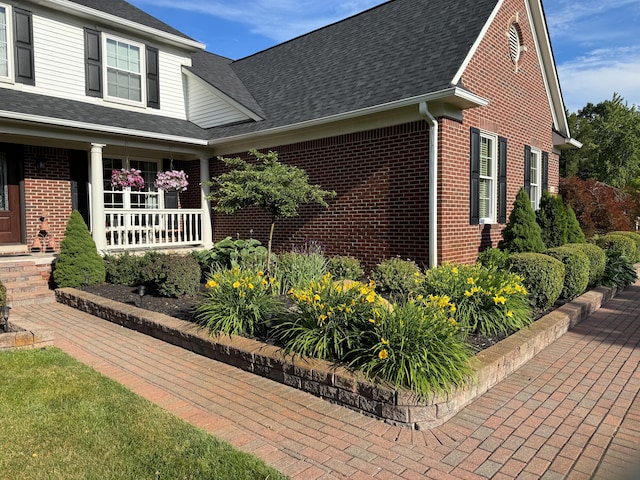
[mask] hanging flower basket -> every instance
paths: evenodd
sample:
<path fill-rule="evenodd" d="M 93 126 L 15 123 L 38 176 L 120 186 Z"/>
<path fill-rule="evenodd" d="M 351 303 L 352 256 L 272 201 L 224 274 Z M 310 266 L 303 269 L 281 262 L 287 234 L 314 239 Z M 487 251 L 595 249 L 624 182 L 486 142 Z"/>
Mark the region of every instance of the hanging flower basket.
<path fill-rule="evenodd" d="M 187 176 L 184 171 L 170 170 L 168 171 L 158 173 L 154 184 L 156 188 L 166 191 L 172 191 L 183 192 L 187 190 L 188 184 Z"/>
<path fill-rule="evenodd" d="M 140 189 L 144 188 L 144 180 L 141 175 L 141 171 L 134 168 L 128 169 L 124 168 L 119 170 L 113 170 L 111 177 L 111 184 L 114 188 L 118 187 L 125 188 L 132 187 L 136 187 Z"/>

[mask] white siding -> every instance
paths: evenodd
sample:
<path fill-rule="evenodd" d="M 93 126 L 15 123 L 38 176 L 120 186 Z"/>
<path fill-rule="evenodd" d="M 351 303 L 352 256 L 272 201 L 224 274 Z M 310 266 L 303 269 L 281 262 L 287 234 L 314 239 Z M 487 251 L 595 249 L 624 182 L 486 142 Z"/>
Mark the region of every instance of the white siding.
<path fill-rule="evenodd" d="M 202 128 L 206 128 L 248 120 L 251 118 L 230 104 L 214 91 L 212 87 L 196 78 L 190 76 L 184 80 L 188 82 L 188 88 L 187 92 L 188 102 L 188 119 Z"/>

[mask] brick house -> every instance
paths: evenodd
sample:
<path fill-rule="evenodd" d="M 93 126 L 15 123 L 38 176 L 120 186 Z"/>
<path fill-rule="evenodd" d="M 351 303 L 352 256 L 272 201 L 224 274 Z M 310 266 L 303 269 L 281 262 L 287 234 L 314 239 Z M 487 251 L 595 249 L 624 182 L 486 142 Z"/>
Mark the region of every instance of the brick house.
<path fill-rule="evenodd" d="M 277 151 L 281 160 L 305 168 L 312 182 L 338 193 L 327 209 L 305 206 L 300 217 L 282 222 L 276 229 L 275 249 L 285 249 L 309 239 L 323 242 L 328 254 L 356 255 L 369 266 L 391 256 L 409 257 L 423 264 L 474 260 L 479 250 L 496 243 L 518 189 L 526 185 L 535 208 L 544 189 L 557 192 L 559 150 L 581 146 L 570 135 L 541 0 L 394 0 L 236 62 L 205 51 L 205 46 L 122 0 L 0 0 L 0 251 L 16 253 L 27 249 L 45 214 L 52 236 L 61 237 L 72 208 L 82 212 L 100 251 L 144 250 L 150 248 L 206 247 L 228 235 L 266 240 L 269 220 L 259 211 L 228 217 L 210 211 L 201 182 L 221 171 L 217 156 L 246 156 L 250 147 Z M 171 195 L 153 187 L 155 174 L 171 168 L 186 170 L 190 183 L 177 208 Z M 140 168 L 145 179 L 144 190 L 111 187 L 111 171 L 122 168 Z"/>

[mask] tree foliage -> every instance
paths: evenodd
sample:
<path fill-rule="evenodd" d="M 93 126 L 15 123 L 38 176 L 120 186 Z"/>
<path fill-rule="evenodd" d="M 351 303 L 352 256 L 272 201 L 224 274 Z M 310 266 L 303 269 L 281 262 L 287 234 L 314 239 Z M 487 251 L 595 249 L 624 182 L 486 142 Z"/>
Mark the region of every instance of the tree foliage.
<path fill-rule="evenodd" d="M 509 216 L 509 220 L 502 232 L 503 239 L 499 244 L 499 248 L 512 253 L 529 252 L 541 253 L 545 250 L 545 246 L 542 240 L 540 227 L 536 221 L 536 215 L 531 206 L 529 196 L 523 187 L 521 188 L 516 197 L 513 208 Z"/>
<path fill-rule="evenodd" d="M 300 205 L 314 203 L 327 207 L 325 199 L 335 196 L 335 192 L 323 190 L 319 185 L 310 184 L 306 173 L 300 168 L 279 162 L 277 152 L 270 151 L 266 154 L 253 149 L 248 152 L 259 161 L 252 164 L 240 158 L 219 158 L 230 170 L 205 183 L 214 187 L 208 198 L 214 201 L 214 209 L 225 214 L 233 214 L 248 207 L 257 207 L 267 212 L 271 217 L 271 228 L 269 238 L 267 265 L 270 261 L 273 233 L 276 221 L 297 216 Z"/>
<path fill-rule="evenodd" d="M 628 185 L 640 176 L 640 112 L 635 105 L 629 106 L 620 95 L 614 93 L 613 97 L 596 105 L 589 103 L 582 109 L 568 116 L 569 125 L 574 137 L 584 145 L 580 150 L 564 150 L 561 157 L 561 174 L 566 177 L 577 175 L 583 179 L 593 178 L 612 186 L 622 188 Z"/>
<path fill-rule="evenodd" d="M 547 248 L 559 247 L 567 243 L 567 230 L 568 226 L 567 219 L 567 214 L 561 197 L 557 195 L 553 195 L 546 191 L 542 195 L 538 211 L 536 213 L 536 219 L 541 228 L 542 239 Z"/>

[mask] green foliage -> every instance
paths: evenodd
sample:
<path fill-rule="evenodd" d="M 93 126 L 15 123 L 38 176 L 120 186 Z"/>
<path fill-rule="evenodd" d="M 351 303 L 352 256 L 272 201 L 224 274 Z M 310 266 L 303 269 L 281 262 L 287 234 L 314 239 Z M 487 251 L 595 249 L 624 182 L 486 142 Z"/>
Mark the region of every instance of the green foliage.
<path fill-rule="evenodd" d="M 509 266 L 510 270 L 523 278 L 523 282 L 533 301 L 534 306 L 539 310 L 544 311 L 552 307 L 561 294 L 564 284 L 565 269 L 562 262 L 547 255 L 536 253 L 518 253 L 510 255 Z"/>
<path fill-rule="evenodd" d="M 609 286 L 625 287 L 634 283 L 638 278 L 636 269 L 632 261 L 627 257 L 616 251 L 607 252 L 607 262 L 603 279 L 603 284 Z"/>
<path fill-rule="evenodd" d="M 552 195 L 546 191 L 542 195 L 538 211 L 536 213 L 536 220 L 541 229 L 541 237 L 543 242 L 548 248 L 559 247 L 567 243 L 568 233 L 568 223 L 567 214 L 561 197 L 557 195 Z"/>
<path fill-rule="evenodd" d="M 233 240 L 230 236 L 214 244 L 211 249 L 194 252 L 194 255 L 204 272 L 213 272 L 220 268 L 246 267 L 256 269 L 264 269 L 267 255 L 267 250 L 258 239 L 241 239 Z"/>
<path fill-rule="evenodd" d="M 348 256 L 334 256 L 328 259 L 327 269 L 335 280 L 349 280 L 358 281 L 363 277 L 364 273 L 360 261 L 356 258 Z"/>
<path fill-rule="evenodd" d="M 479 253 L 477 261 L 480 265 L 488 269 L 505 270 L 507 267 L 509 257 L 508 253 L 496 248 L 487 248 L 487 249 Z"/>
<path fill-rule="evenodd" d="M 499 242 L 499 248 L 511 253 L 530 252 L 534 252 L 539 253 L 545 251 L 545 246 L 542 240 L 540 227 L 536 221 L 536 215 L 531 206 L 530 200 L 528 195 L 523 187 L 518 193 L 511 211 L 508 222 L 502 232 L 503 239 Z"/>
<path fill-rule="evenodd" d="M 121 285 L 136 286 L 144 282 L 141 275 L 147 265 L 151 264 L 157 261 L 161 254 L 150 250 L 143 255 L 134 255 L 128 252 L 117 255 L 106 255 L 104 259 L 106 274 L 106 280 L 108 283 Z"/>
<path fill-rule="evenodd" d="M 231 170 L 220 175 L 211 182 L 203 182 L 214 187 L 208 198 L 214 201 L 214 209 L 225 214 L 233 214 L 240 210 L 250 207 L 257 207 L 269 213 L 272 221 L 268 247 L 267 263 L 270 263 L 272 239 L 275 222 L 282 219 L 297 216 L 300 205 L 315 203 L 327 207 L 325 199 L 335 197 L 335 192 L 323 190 L 319 185 L 309 184 L 307 174 L 301 168 L 280 163 L 276 152 L 269 151 L 266 155 L 252 148 L 249 153 L 257 159 L 259 163 L 250 163 L 239 158 L 218 158 Z"/>
<path fill-rule="evenodd" d="M 198 262 L 191 256 L 167 255 L 159 255 L 156 261 L 148 264 L 142 268 L 140 274 L 141 282 L 150 287 L 160 296 L 171 297 L 179 297 L 185 295 L 194 295 L 199 291 L 201 272 Z"/>
<path fill-rule="evenodd" d="M 276 277 L 281 288 L 281 292 L 286 294 L 291 288 L 297 289 L 303 288 L 313 282 L 318 282 L 327 271 L 327 261 L 321 251 L 310 251 L 306 253 L 292 252 L 286 252 L 279 255 L 278 260 L 273 271 L 274 276 Z"/>
<path fill-rule="evenodd" d="M 614 93 L 613 97 L 596 105 L 589 103 L 576 113 L 569 115 L 570 127 L 574 137 L 584 145 L 581 149 L 563 151 L 561 157 L 561 169 L 564 176 L 577 175 L 584 179 L 593 178 L 612 186 L 622 188 L 630 184 L 636 177 L 640 176 L 640 113 L 635 106 L 629 106 L 620 95 Z"/>
<path fill-rule="evenodd" d="M 560 297 L 570 300 L 580 295 L 585 292 L 589 283 L 589 276 L 590 264 L 589 259 L 584 251 L 570 247 L 562 246 L 547 250 L 546 254 L 562 262 L 565 268 L 565 273 L 562 293 Z"/>
<path fill-rule="evenodd" d="M 452 303 L 451 314 L 455 318 L 465 335 L 477 333 L 486 336 L 501 334 L 508 334 L 528 326 L 533 319 L 527 291 L 520 277 L 510 272 L 487 268 L 480 265 L 464 265 L 446 264 L 439 267 L 427 270 L 416 289 L 420 294 L 417 299 L 437 297 L 447 299 Z"/>
<path fill-rule="evenodd" d="M 617 232 L 612 232 L 612 234 L 624 236 L 631 239 L 635 242 L 636 247 L 635 251 L 636 255 L 631 259 L 635 262 L 640 262 L 640 234 L 635 232 L 627 231 L 615 231 Z"/>
<path fill-rule="evenodd" d="M 280 319 L 274 319 L 275 336 L 280 339 L 286 352 L 335 361 L 347 361 L 352 352 L 362 347 L 363 335 L 383 310 L 390 307 L 382 298 L 377 295 L 373 284 L 364 284 L 347 280 L 334 282 L 330 274 L 326 274 L 319 282 L 311 282 L 306 288 L 290 289 L 288 297 L 296 306 Z"/>
<path fill-rule="evenodd" d="M 0 307 L 2 307 L 6 306 L 7 302 L 7 293 L 6 286 L 0 280 Z"/>
<path fill-rule="evenodd" d="M 636 257 L 636 244 L 634 240 L 626 235 L 615 233 L 610 233 L 596 239 L 596 244 L 602 248 L 607 252 L 607 255 L 614 253 L 627 257 L 629 260 L 633 261 Z"/>
<path fill-rule="evenodd" d="M 194 307 L 194 312 L 197 323 L 208 330 L 213 335 L 225 334 L 230 335 L 257 336 L 266 334 L 271 316 L 280 316 L 281 305 L 273 294 L 278 289 L 274 277 L 266 277 L 262 271 L 251 270 L 235 267 L 229 270 L 219 269 L 210 276 L 206 284 L 206 291 L 203 299 Z"/>
<path fill-rule="evenodd" d="M 67 224 L 64 236 L 60 246 L 60 252 L 53 271 L 53 278 L 58 287 L 71 287 L 78 288 L 85 284 L 91 285 L 105 282 L 105 266 L 102 257 L 98 254 L 95 243 L 79 211 L 73 211 Z"/>
<path fill-rule="evenodd" d="M 603 249 L 594 244 L 586 243 L 578 243 L 574 244 L 567 244 L 566 247 L 582 251 L 587 256 L 589 265 L 589 277 L 588 286 L 593 287 L 599 285 L 603 277 L 607 260 L 607 255 Z"/>
<path fill-rule="evenodd" d="M 410 301 L 392 309 L 381 309 L 374 323 L 370 325 L 370 332 L 364 336 L 365 344 L 357 350 L 350 364 L 355 369 L 363 372 L 367 377 L 380 382 L 390 384 L 397 388 L 403 387 L 413 390 L 421 398 L 426 398 L 435 392 L 450 392 L 453 388 L 462 386 L 470 380 L 473 372 L 470 366 L 470 360 L 473 354 L 470 347 L 460 337 L 456 323 L 449 314 L 450 305 L 443 305 L 439 298 L 433 301 L 420 302 Z"/>
<path fill-rule="evenodd" d="M 567 221 L 567 243 L 574 244 L 582 243 L 586 243 L 586 239 L 579 222 L 573 209 L 570 205 L 566 205 Z"/>
<path fill-rule="evenodd" d="M 384 261 L 377 265 L 371 274 L 371 278 L 375 283 L 379 291 L 388 293 L 391 298 L 395 300 L 404 299 L 408 298 L 409 293 L 415 288 L 417 275 L 421 272 L 419 268 L 412 260 L 403 260 L 400 258 L 393 258 Z"/>

